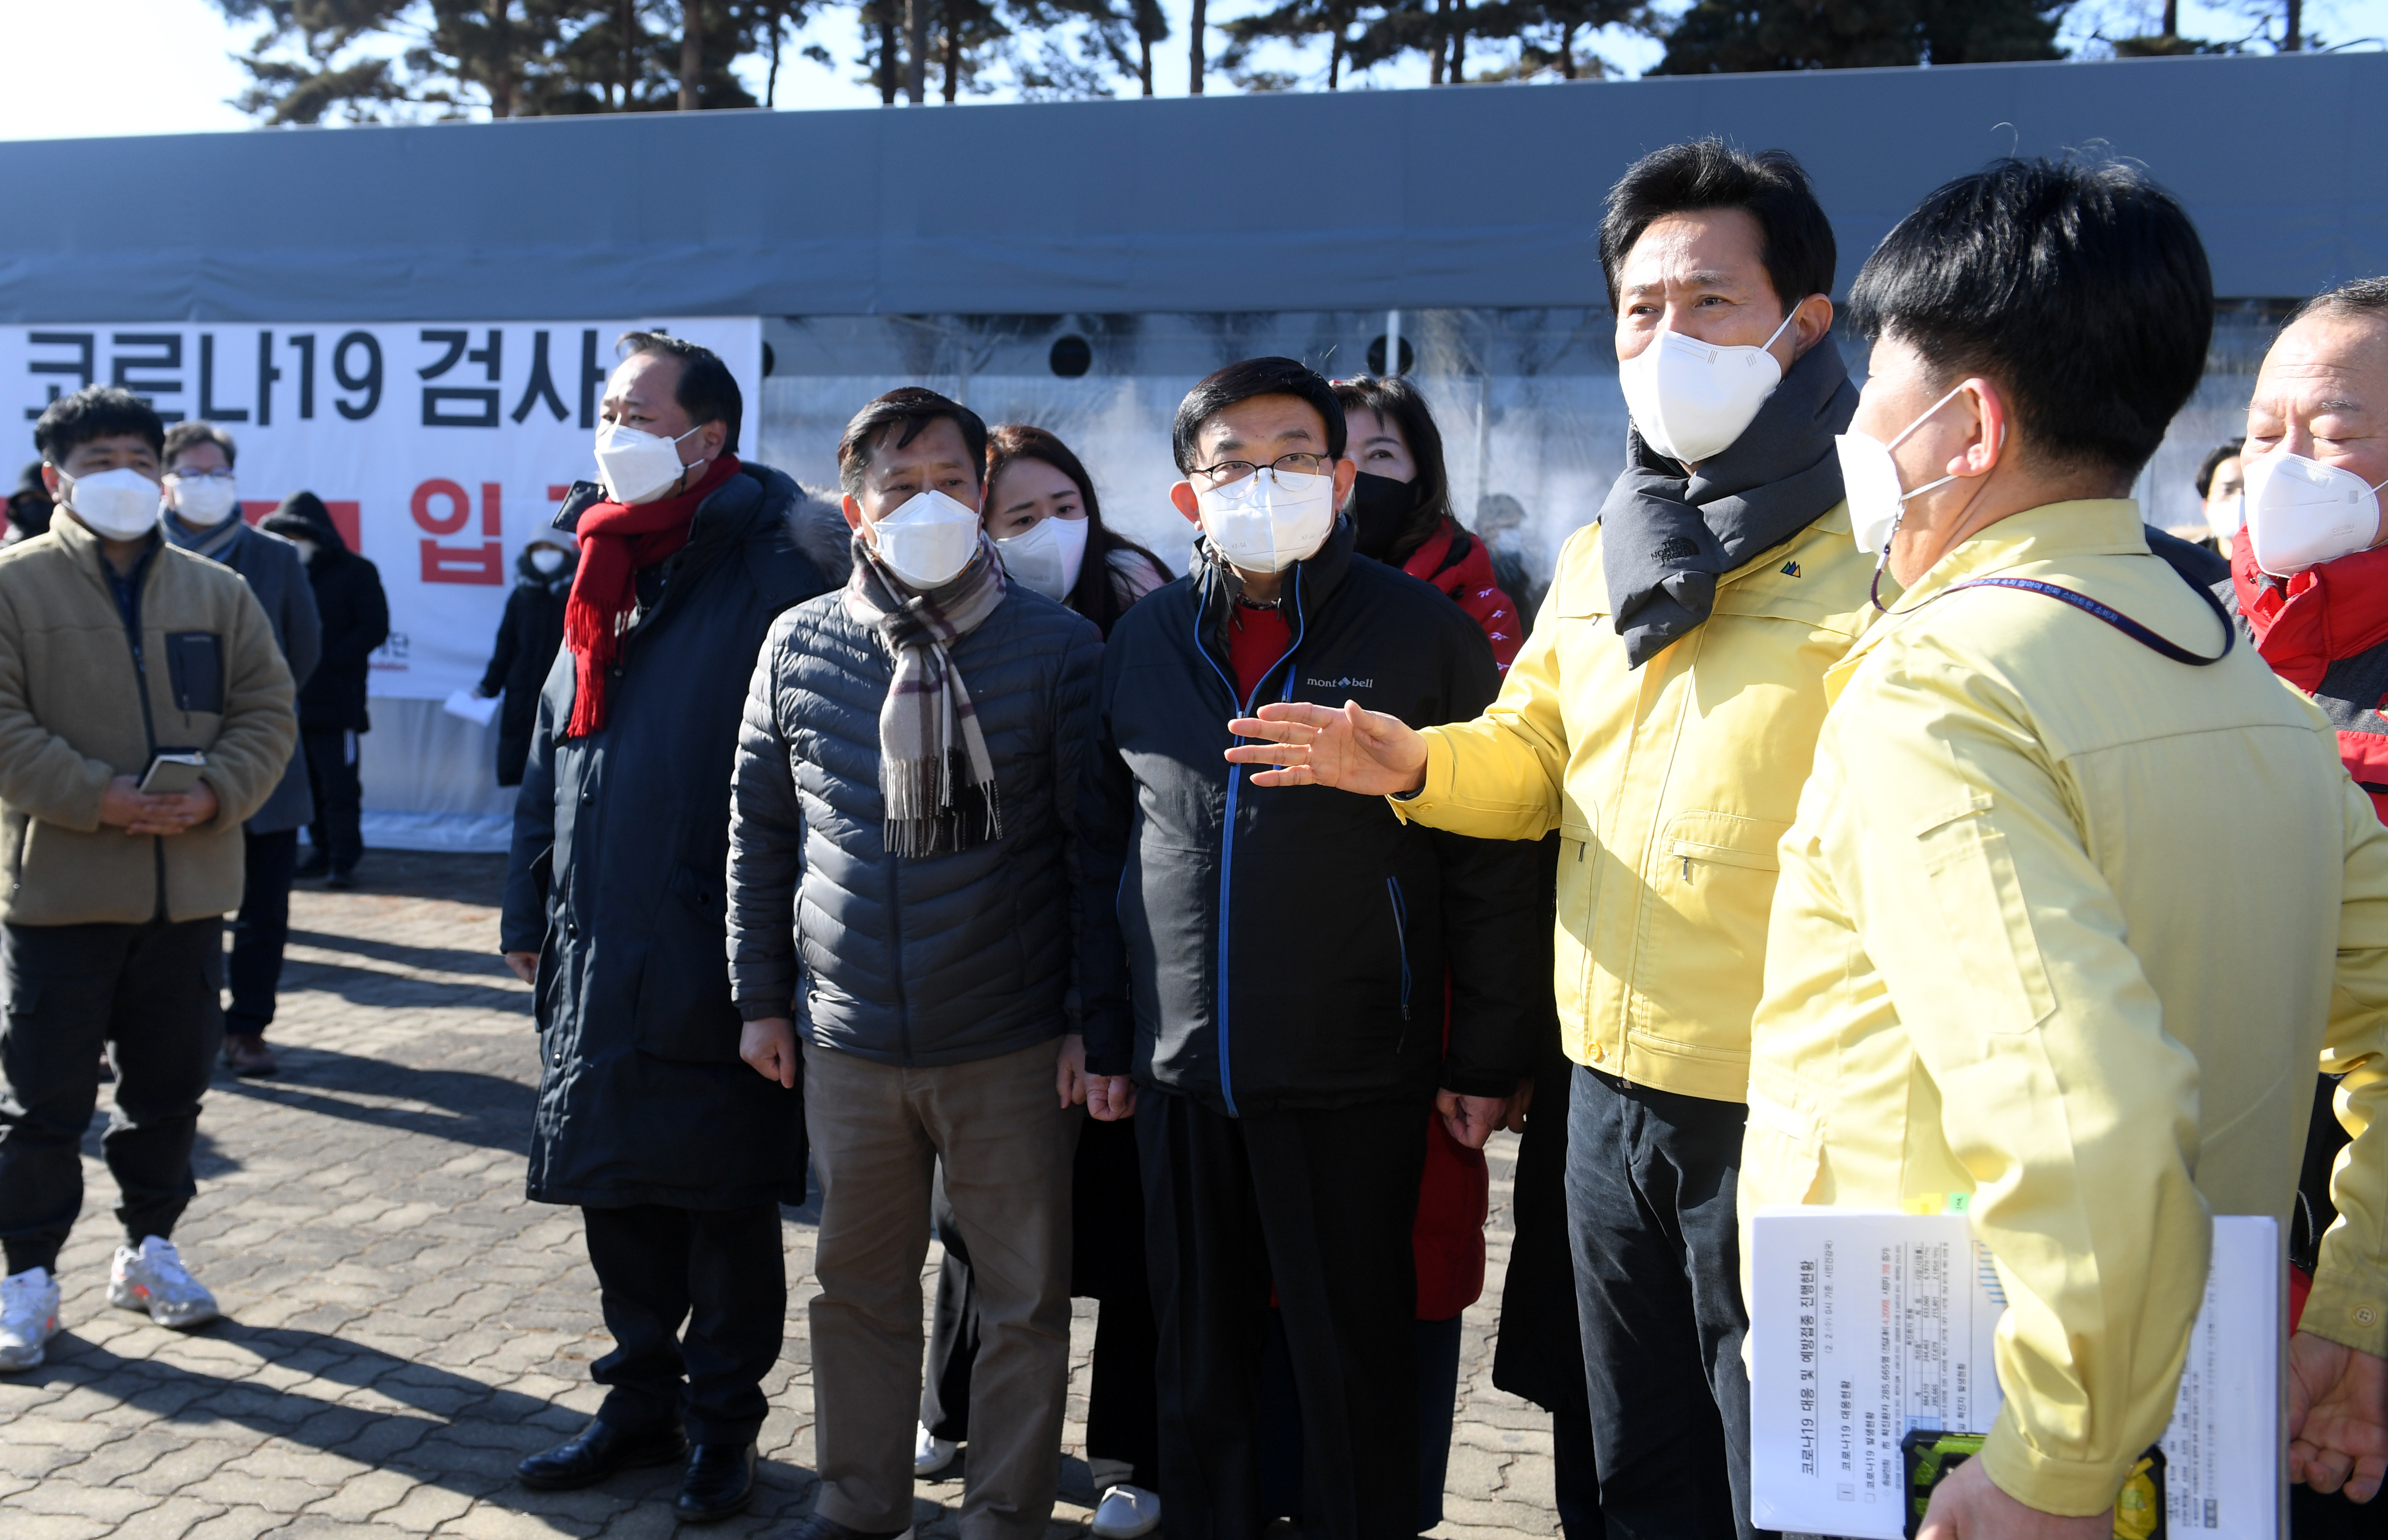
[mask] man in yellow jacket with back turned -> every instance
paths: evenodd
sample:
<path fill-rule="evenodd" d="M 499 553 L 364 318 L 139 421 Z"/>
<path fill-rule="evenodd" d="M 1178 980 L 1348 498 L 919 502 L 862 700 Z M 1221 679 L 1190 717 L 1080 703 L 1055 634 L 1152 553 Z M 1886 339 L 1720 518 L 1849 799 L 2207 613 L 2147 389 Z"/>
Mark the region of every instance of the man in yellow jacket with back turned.
<path fill-rule="evenodd" d="M 2388 1343 L 2388 834 L 2342 767 L 2328 721 L 2277 681 L 2210 600 L 2149 554 L 2128 488 L 2199 380 L 2211 331 L 2211 278 L 2195 230 L 2171 197 L 2127 167 L 2006 160 L 1935 191 L 1869 258 L 1849 296 L 1856 329 L 1875 339 L 1871 375 L 1841 457 L 1856 526 L 1886 535 L 1886 564 L 1905 591 L 1826 681 L 1834 702 L 1783 858 L 1754 1040 L 1741 1212 L 1775 1203 L 1886 1207 L 1933 1192 L 1964 1192 L 2011 1300 L 1996 1342 L 2003 1406 L 1981 1454 L 1937 1491 L 1923 1535 L 2099 1535 L 2133 1460 L 2167 1425 L 2207 1270 L 2212 1214 L 2288 1215 L 2305 1141 L 2315 1066 L 2347 1074 L 2339 1114 L 2356 1135 L 2332 1188 L 2340 1208 L 2293 1354 L 2292 1468 L 2318 1487 L 2376 1491 L 2388 1418 L 2378 1371 Z"/>

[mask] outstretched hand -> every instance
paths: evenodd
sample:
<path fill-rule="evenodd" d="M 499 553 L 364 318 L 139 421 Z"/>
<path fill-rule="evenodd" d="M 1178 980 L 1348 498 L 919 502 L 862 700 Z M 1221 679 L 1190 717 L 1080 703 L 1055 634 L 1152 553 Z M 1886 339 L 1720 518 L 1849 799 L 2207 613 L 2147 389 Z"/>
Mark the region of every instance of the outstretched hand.
<path fill-rule="evenodd" d="M 1255 772 L 1251 779 L 1254 786 L 1319 784 L 1373 796 L 1414 792 L 1424 784 L 1427 755 L 1425 739 L 1396 717 L 1365 710 L 1348 699 L 1340 709 L 1306 703 L 1274 703 L 1262 706 L 1257 717 L 1238 718 L 1228 724 L 1232 733 L 1260 742 L 1237 745 L 1225 752 L 1230 762 L 1282 767 Z"/>
<path fill-rule="evenodd" d="M 2352 1502 L 2367 1502 L 2378 1494 L 2388 1472 L 2388 1359 L 2300 1330 L 2290 1339 L 2289 1386 L 2290 1479 L 2324 1494 L 2343 1489 Z"/>

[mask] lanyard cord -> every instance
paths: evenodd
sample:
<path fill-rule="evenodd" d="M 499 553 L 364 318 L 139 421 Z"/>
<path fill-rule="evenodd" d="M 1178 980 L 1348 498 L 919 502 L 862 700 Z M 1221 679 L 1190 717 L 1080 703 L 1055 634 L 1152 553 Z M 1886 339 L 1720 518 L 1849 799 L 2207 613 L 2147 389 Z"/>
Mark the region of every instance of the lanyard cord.
<path fill-rule="evenodd" d="M 2179 647 L 2131 617 L 2090 596 L 2052 583 L 2023 578 L 1987 578 L 1958 583 L 1925 601 L 1925 605 L 1962 590 L 1981 588 L 2004 588 L 2036 592 L 2076 607 L 2096 617 L 2167 659 L 2194 667 L 2208 667 L 2229 655 L 2237 639 L 2237 627 L 2220 603 L 2209 590 L 2195 589 L 2225 627 L 2225 644 L 2220 654 L 2204 657 Z"/>

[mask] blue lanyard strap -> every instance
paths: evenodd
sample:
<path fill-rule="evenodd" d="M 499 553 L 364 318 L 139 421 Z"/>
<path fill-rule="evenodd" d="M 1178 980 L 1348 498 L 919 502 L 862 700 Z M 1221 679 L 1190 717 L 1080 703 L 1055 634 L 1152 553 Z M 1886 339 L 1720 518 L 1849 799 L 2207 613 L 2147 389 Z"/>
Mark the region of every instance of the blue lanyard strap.
<path fill-rule="evenodd" d="M 2208 590 L 2195 589 L 2224 625 L 2225 644 L 2220 654 L 2204 657 L 2179 647 L 2131 617 L 2090 596 L 2052 583 L 2020 578 L 1987 578 L 1953 584 L 1935 599 L 1963 590 L 1987 587 L 2027 591 L 2058 600 L 2092 616 L 2169 660 L 2195 667 L 2212 666 L 2229 655 L 2237 640 L 2237 627 L 2220 603 Z"/>

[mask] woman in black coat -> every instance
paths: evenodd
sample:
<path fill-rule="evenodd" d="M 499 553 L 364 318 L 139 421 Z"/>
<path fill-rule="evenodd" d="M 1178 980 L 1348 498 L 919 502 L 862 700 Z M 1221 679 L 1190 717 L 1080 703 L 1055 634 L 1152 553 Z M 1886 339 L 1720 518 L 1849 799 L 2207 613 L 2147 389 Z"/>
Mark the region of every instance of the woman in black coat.
<path fill-rule="evenodd" d="M 576 554 L 569 533 L 549 530 L 527 545 L 516 563 L 516 582 L 507 600 L 491 658 L 475 693 L 485 699 L 502 694 L 497 757 L 497 781 L 501 786 L 519 786 L 529 750 L 539 697 L 563 641 L 565 607 L 576 569 Z"/>

